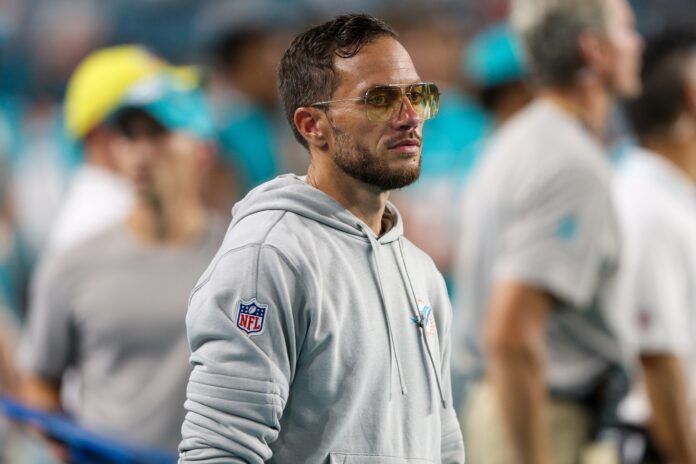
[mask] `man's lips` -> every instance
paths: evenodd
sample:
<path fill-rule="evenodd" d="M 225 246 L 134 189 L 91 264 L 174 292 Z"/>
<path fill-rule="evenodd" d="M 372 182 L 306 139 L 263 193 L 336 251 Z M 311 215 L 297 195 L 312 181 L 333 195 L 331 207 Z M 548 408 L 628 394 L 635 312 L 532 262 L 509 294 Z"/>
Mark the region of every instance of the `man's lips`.
<path fill-rule="evenodd" d="M 410 149 L 415 149 L 420 148 L 421 144 L 420 140 L 416 139 L 407 139 L 399 141 L 389 144 L 388 147 L 390 149 L 395 149 L 399 148 L 408 149 L 411 147 L 414 147 Z"/>

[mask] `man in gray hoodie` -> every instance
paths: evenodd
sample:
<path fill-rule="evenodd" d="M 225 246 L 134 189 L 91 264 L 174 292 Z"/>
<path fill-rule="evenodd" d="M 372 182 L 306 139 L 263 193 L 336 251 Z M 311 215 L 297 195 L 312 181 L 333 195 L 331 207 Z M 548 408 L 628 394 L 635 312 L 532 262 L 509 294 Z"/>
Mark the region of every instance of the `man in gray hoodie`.
<path fill-rule="evenodd" d="M 279 86 L 286 113 L 298 140 L 308 149 L 312 161 L 306 177 L 282 176 L 258 187 L 233 208 L 233 219 L 222 247 L 192 293 L 187 318 L 193 368 L 188 387 L 180 462 L 213 463 L 463 463 L 462 436 L 452 407 L 449 375 L 451 310 L 443 280 L 430 258 L 403 238 L 403 226 L 397 210 L 387 201 L 390 190 L 412 184 L 419 176 L 423 122 L 437 113 L 439 94 L 435 85 L 421 82 L 409 56 L 388 25 L 367 15 L 345 15 L 313 28 L 295 38 L 279 64 Z"/>

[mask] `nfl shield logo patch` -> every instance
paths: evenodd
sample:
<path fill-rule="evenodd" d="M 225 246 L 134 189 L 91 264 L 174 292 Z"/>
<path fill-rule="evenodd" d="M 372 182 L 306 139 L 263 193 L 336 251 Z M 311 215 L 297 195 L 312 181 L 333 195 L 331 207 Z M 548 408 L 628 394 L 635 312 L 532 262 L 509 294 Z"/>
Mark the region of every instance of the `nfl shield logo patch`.
<path fill-rule="evenodd" d="M 266 313 L 268 306 L 258 303 L 255 298 L 249 301 L 240 301 L 237 313 L 236 326 L 249 335 L 253 335 L 261 333 L 263 331 Z"/>

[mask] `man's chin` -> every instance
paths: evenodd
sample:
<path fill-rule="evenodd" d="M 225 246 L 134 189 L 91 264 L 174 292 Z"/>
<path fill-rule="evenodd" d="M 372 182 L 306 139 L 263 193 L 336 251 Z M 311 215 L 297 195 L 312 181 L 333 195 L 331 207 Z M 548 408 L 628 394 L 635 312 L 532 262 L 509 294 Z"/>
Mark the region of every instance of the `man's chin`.
<path fill-rule="evenodd" d="M 420 176 L 421 168 L 420 170 L 420 164 L 417 168 L 409 169 L 404 169 L 387 173 L 380 178 L 374 185 L 384 191 L 396 190 L 407 187 L 417 181 Z"/>

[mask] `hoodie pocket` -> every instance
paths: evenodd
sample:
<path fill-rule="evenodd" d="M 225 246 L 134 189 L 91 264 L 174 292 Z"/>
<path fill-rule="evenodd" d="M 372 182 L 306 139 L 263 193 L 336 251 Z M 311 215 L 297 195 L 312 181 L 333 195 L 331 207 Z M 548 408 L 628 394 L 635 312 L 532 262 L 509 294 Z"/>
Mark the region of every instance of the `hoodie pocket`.
<path fill-rule="evenodd" d="M 330 453 L 329 460 L 329 464 L 435 464 L 435 462 L 427 459 L 415 458 L 408 458 L 370 454 L 353 454 L 336 452 L 338 453 Z"/>

